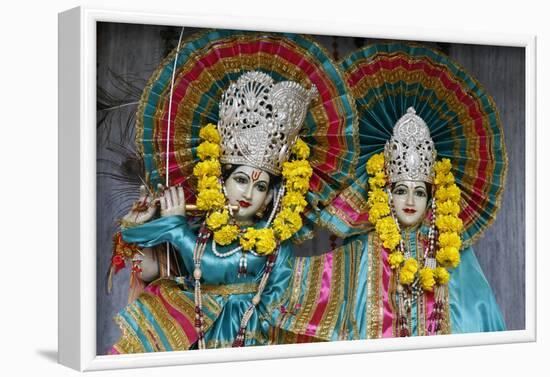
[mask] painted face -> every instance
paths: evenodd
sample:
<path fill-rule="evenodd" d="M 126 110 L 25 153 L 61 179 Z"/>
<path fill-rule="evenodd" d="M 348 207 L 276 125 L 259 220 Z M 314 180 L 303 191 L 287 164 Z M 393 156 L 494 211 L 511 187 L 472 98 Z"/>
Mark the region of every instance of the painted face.
<path fill-rule="evenodd" d="M 416 225 L 421 222 L 425 214 L 427 206 L 428 198 L 427 188 L 425 182 L 417 181 L 401 181 L 396 183 L 392 191 L 393 203 L 396 213 L 397 218 L 402 227 L 408 227 Z"/>
<path fill-rule="evenodd" d="M 237 167 L 225 181 L 225 186 L 228 199 L 231 205 L 239 205 L 239 210 L 235 215 L 236 220 L 241 221 L 248 221 L 252 220 L 254 216 L 262 207 L 270 202 L 272 198 L 272 191 L 269 189 L 270 177 L 268 173 L 259 169 L 244 165 Z"/>

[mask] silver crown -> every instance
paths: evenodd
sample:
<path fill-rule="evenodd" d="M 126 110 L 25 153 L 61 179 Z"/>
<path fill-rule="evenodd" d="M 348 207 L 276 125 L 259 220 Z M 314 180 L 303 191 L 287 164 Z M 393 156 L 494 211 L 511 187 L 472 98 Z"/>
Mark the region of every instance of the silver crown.
<path fill-rule="evenodd" d="M 283 163 L 287 161 L 298 134 L 306 116 L 309 104 L 317 94 L 315 86 L 307 90 L 297 83 L 290 81 L 285 81 L 275 84 L 270 76 L 262 72 L 252 71 L 244 74 L 224 92 L 220 105 L 218 127 L 222 140 L 221 145 L 222 153 L 219 161 L 225 164 L 240 164 L 253 166 L 276 175 L 280 175 Z"/>
<path fill-rule="evenodd" d="M 435 162 L 437 154 L 427 126 L 425 122 L 421 117 L 417 116 L 414 107 L 409 107 L 406 114 L 401 117 L 397 122 L 394 128 L 392 138 L 386 143 L 385 148 L 386 171 L 391 184 L 403 180 L 421 181 L 433 183 L 433 166 Z"/>

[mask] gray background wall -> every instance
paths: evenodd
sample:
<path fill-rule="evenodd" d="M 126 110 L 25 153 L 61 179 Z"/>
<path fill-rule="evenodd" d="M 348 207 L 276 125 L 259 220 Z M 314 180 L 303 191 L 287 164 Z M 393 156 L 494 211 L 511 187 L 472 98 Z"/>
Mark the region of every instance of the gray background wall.
<path fill-rule="evenodd" d="M 112 318 L 126 303 L 129 273 L 125 269 L 113 278 L 114 288 L 110 295 L 105 292 L 112 248 L 112 236 L 117 228 L 116 220 L 125 213 L 137 197 L 139 163 L 134 157 L 134 115 L 141 92 L 147 80 L 162 59 L 177 44 L 180 28 L 160 26 L 100 23 L 97 29 L 97 80 L 98 92 L 97 157 L 98 161 L 97 202 L 97 354 L 105 354 L 119 336 L 118 328 Z M 479 80 L 496 101 L 503 124 L 509 160 L 509 168 L 501 211 L 494 224 L 473 247 L 502 310 L 509 330 L 523 329 L 525 325 L 525 244 L 524 240 L 525 136 L 525 60 L 523 48 L 455 44 L 425 43 L 446 53 Z M 318 36 L 317 40 L 337 58 L 341 58 L 353 50 L 373 40 L 354 38 Z M 328 250 L 328 235 L 323 231 L 315 241 L 304 244 L 297 252 L 301 255 L 310 255 Z M 184 36 L 197 30 L 186 29 Z"/>

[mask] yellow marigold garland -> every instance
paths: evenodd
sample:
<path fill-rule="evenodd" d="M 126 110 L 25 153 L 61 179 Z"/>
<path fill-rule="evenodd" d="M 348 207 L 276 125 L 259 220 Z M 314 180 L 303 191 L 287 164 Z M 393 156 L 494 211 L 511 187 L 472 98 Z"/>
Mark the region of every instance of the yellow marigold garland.
<path fill-rule="evenodd" d="M 388 194 L 383 190 L 387 182 L 387 178 L 384 171 L 384 153 L 374 154 L 368 161 L 366 168 L 368 173 L 371 177 L 369 180 L 369 189 L 367 204 L 369 208 L 369 221 L 373 224 L 378 235 L 384 246 L 388 250 L 389 256 L 389 262 L 392 269 L 396 269 L 400 267 L 405 260 L 403 255 L 400 251 L 396 250 L 401 241 L 401 235 L 397 226 L 391 214 Z M 410 274 L 405 274 L 407 279 Z"/>
<path fill-rule="evenodd" d="M 408 285 L 413 283 L 416 274 L 418 270 L 418 263 L 416 259 L 412 258 L 405 259 L 405 261 L 399 272 L 399 279 L 402 284 Z"/>
<path fill-rule="evenodd" d="M 395 269 L 401 266 L 401 265 L 404 261 L 404 257 L 402 253 L 398 251 L 394 251 L 388 255 L 388 259 L 391 269 Z"/>
<path fill-rule="evenodd" d="M 245 251 L 249 251 L 253 249 L 255 245 L 256 241 L 256 231 L 258 231 L 254 228 L 250 227 L 241 235 L 240 240 L 240 245 L 243 249 Z"/>
<path fill-rule="evenodd" d="M 434 270 L 434 277 L 437 283 L 441 285 L 446 285 L 450 279 L 450 275 L 448 271 L 443 267 L 438 266 Z"/>
<path fill-rule="evenodd" d="M 463 227 L 462 221 L 458 216 L 460 209 L 459 205 L 461 193 L 451 172 L 452 165 L 449 159 L 443 159 L 434 165 L 436 191 L 435 198 L 437 202 L 436 213 L 436 224 L 439 234 L 439 248 L 436 254 L 436 260 L 439 265 L 434 269 L 424 267 L 419 270 L 417 261 L 413 258 L 406 259 L 401 251 L 397 249 L 402 240 L 396 222 L 391 215 L 388 194 L 384 191 L 387 181 L 384 169 L 384 153 L 374 154 L 368 161 L 366 168 L 369 178 L 369 190 L 367 203 L 369 210 L 369 221 L 373 224 L 378 235 L 384 246 L 388 251 L 388 262 L 392 270 L 399 269 L 399 280 L 401 284 L 407 285 L 413 283 L 417 273 L 422 290 L 432 291 L 435 284 L 444 285 L 448 283 L 450 275 L 446 268 L 456 268 L 460 262 L 460 255 L 461 239 L 459 234 Z"/>
<path fill-rule="evenodd" d="M 249 228 L 243 232 L 235 225 L 229 225 L 230 217 L 225 207 L 226 201 L 219 179 L 221 175 L 221 165 L 219 160 L 221 149 L 219 145 L 221 138 L 214 124 L 209 124 L 200 130 L 199 137 L 204 140 L 197 148 L 197 155 L 201 161 L 197 163 L 193 171 L 198 180 L 197 208 L 207 212 L 206 225 L 214 232 L 214 241 L 220 245 L 229 245 L 238 238 L 240 245 L 244 251 L 250 251 L 254 249 L 257 253 L 266 255 L 272 253 L 279 242 L 291 238 L 302 226 L 301 215 L 307 205 L 305 195 L 309 188 L 309 182 L 312 175 L 312 169 L 308 159 L 311 151 L 303 140 L 298 139 L 292 149 L 293 160 L 284 163 L 282 174 L 287 191 L 281 201 L 281 209 L 273 221 L 273 226 L 261 229 Z"/>
<path fill-rule="evenodd" d="M 425 267 L 419 270 L 419 277 L 421 286 L 423 290 L 428 291 L 432 291 L 435 284 L 436 283 L 434 270 L 430 268 L 426 267 Z"/>
<path fill-rule="evenodd" d="M 243 248 L 243 250 L 248 251 L 254 248 L 258 254 L 266 255 L 271 253 L 275 250 L 276 246 L 276 242 L 274 230 L 270 227 L 261 229 L 248 228 L 246 232 L 241 236 L 240 240 L 240 244 Z"/>
<path fill-rule="evenodd" d="M 214 232 L 214 239 L 216 243 L 223 246 L 231 244 L 236 238 L 239 234 L 239 228 L 235 225 L 224 225 L 218 230 Z"/>
<path fill-rule="evenodd" d="M 221 177 L 221 166 L 218 160 L 207 159 L 196 164 L 194 168 L 193 173 L 199 180 L 204 177 Z"/>
<path fill-rule="evenodd" d="M 273 222 L 273 226 L 276 233 L 281 241 L 288 239 L 302 227 L 302 220 L 299 211 L 287 207 L 282 209 L 275 218 Z"/>
<path fill-rule="evenodd" d="M 202 160 L 204 160 L 208 158 L 219 158 L 221 149 L 220 148 L 219 144 L 216 144 L 208 141 L 204 141 L 199 145 L 197 149 L 197 153 L 198 157 Z"/>
<path fill-rule="evenodd" d="M 460 209 L 459 205 L 461 192 L 455 182 L 454 176 L 451 172 L 452 165 L 449 159 L 445 158 L 434 165 L 436 190 L 435 194 L 437 206 L 436 209 L 436 224 L 439 234 L 438 238 L 439 244 L 439 248 L 436 253 L 436 260 L 443 268 L 456 268 L 460 262 L 460 249 L 462 244 L 460 236 L 460 233 L 463 228 L 463 222 L 458 216 Z M 446 277 L 440 269 L 435 279 L 448 280 L 448 271 Z"/>
<path fill-rule="evenodd" d="M 222 208 L 225 204 L 225 196 L 219 190 L 215 189 L 209 189 L 203 190 L 198 192 L 196 204 L 198 210 L 207 211 L 213 209 L 217 210 Z"/>
<path fill-rule="evenodd" d="M 215 230 L 228 223 L 229 219 L 229 215 L 228 211 L 225 209 L 221 211 L 215 211 L 213 212 L 207 217 L 206 222 L 207 225 L 210 229 Z"/>
<path fill-rule="evenodd" d="M 216 126 L 213 124 L 209 123 L 199 131 L 199 137 L 204 140 L 212 143 L 219 144 L 221 140 L 221 138 L 218 131 L 217 130 Z"/>
<path fill-rule="evenodd" d="M 281 242 L 288 239 L 298 231 L 302 226 L 302 220 L 301 215 L 307 204 L 305 199 L 305 195 L 309 189 L 309 183 L 313 170 L 308 160 L 310 152 L 309 147 L 299 138 L 292 148 L 292 153 L 296 158 L 283 164 L 282 174 L 287 192 L 286 191 L 281 201 L 281 209 L 273 221 L 273 229 L 276 236 Z"/>

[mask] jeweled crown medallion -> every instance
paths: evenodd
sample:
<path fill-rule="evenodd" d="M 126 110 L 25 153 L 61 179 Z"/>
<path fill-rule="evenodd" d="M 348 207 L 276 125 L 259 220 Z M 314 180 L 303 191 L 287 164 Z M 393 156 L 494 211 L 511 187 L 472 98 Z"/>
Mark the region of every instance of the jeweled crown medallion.
<path fill-rule="evenodd" d="M 433 183 L 433 166 L 435 162 L 437 154 L 433 142 L 431 138 L 429 129 L 423 119 L 417 115 L 414 107 L 409 107 L 406 114 L 401 117 L 396 123 L 393 132 L 393 136 L 386 144 L 384 152 L 385 156 L 387 174 L 391 183 L 405 180 L 420 181 Z"/>
<path fill-rule="evenodd" d="M 276 175 L 280 175 L 283 163 L 288 160 L 292 148 L 297 138 L 307 113 L 309 104 L 317 96 L 317 90 L 314 85 L 309 91 L 296 82 L 290 81 L 285 81 L 275 84 L 270 76 L 262 72 L 252 71 L 244 74 L 224 92 L 220 105 L 218 127 L 222 140 L 220 161 L 225 164 L 241 164 L 253 166 Z"/>

